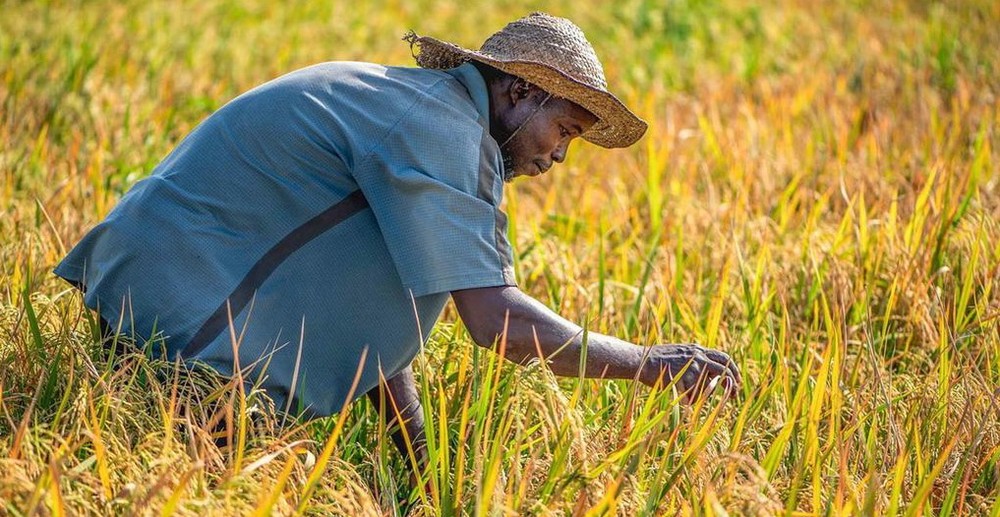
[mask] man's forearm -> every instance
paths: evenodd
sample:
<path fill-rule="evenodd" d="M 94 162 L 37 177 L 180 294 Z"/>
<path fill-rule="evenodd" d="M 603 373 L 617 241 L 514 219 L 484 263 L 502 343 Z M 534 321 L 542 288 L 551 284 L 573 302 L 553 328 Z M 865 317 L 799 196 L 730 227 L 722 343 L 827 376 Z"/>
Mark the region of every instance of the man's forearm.
<path fill-rule="evenodd" d="M 547 361 L 553 373 L 562 376 L 575 376 L 580 373 L 581 355 L 586 354 L 584 376 L 590 378 L 634 378 L 642 365 L 644 348 L 613 337 L 591 332 L 587 333 L 579 326 L 561 317 L 536 300 L 514 288 L 496 292 L 495 299 L 478 300 L 459 294 L 464 303 L 459 306 L 464 321 L 471 322 L 470 329 L 477 329 L 473 338 L 482 345 L 493 344 L 498 353 L 502 342 L 504 357 L 520 365 L 537 358 Z M 489 291 L 482 291 L 483 295 L 489 295 Z"/>
<path fill-rule="evenodd" d="M 579 374 L 581 362 L 585 360 L 583 375 L 588 378 L 627 379 L 636 378 L 641 366 L 643 357 L 643 347 L 608 336 L 595 333 L 588 333 L 585 339 L 582 333 L 564 348 L 546 356 L 546 360 L 553 373 L 562 376 L 574 376 Z"/>
<path fill-rule="evenodd" d="M 514 315 L 508 319 L 505 356 L 512 361 L 522 364 L 535 358 L 544 359 L 554 374 L 561 376 L 575 376 L 580 374 L 582 361 L 584 364 L 583 375 L 587 378 L 604 378 L 627 379 L 636 377 L 642 362 L 643 347 L 609 336 L 585 330 L 553 313 L 543 320 L 532 317 L 533 310 L 524 314 L 528 316 L 527 321 L 522 321 L 523 316 Z"/>

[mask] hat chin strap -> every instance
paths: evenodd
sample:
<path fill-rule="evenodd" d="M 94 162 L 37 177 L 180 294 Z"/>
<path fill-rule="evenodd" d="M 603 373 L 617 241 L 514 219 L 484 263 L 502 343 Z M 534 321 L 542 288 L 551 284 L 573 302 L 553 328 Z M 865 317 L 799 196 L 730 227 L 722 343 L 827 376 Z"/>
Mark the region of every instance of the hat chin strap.
<path fill-rule="evenodd" d="M 507 145 L 521 130 L 541 109 L 549 99 L 553 96 L 551 93 L 547 93 L 547 95 L 519 126 L 514 130 L 511 134 L 500 146 L 501 149 L 507 146 Z"/>

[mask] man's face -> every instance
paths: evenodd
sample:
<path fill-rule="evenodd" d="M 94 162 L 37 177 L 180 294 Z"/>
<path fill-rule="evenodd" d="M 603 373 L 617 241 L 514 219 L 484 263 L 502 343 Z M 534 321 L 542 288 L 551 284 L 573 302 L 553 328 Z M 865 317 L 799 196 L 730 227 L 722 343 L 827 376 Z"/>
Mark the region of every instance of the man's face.
<path fill-rule="evenodd" d="M 598 119 L 578 105 L 565 99 L 553 97 L 534 86 L 527 85 L 527 89 L 518 91 L 516 84 L 512 89 L 511 103 L 508 110 L 500 116 L 499 139 L 505 168 L 504 180 L 508 182 L 519 176 L 536 176 L 545 172 L 556 162 L 562 163 L 565 159 L 569 143 L 592 126 Z"/>

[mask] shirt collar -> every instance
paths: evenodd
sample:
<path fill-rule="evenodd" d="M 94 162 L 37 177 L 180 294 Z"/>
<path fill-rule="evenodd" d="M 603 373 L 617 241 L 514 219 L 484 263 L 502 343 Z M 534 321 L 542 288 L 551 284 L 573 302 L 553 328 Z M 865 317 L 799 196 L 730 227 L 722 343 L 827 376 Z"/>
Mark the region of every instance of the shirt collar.
<path fill-rule="evenodd" d="M 468 91 L 475 105 L 481 120 L 480 122 L 487 128 L 489 127 L 489 99 L 487 87 L 484 79 L 475 66 L 471 63 L 466 63 L 457 67 L 445 71 L 457 79 Z"/>

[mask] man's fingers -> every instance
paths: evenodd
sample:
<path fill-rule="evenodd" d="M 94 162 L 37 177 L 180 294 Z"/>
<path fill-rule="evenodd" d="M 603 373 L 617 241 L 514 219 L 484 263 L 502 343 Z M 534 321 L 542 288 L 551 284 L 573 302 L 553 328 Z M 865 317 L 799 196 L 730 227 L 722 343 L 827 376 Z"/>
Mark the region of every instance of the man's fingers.
<path fill-rule="evenodd" d="M 685 386 L 684 399 L 688 404 L 693 403 L 697 400 L 708 396 L 716 386 L 718 381 L 712 382 L 717 379 L 725 379 L 725 376 L 716 373 L 712 373 L 712 370 L 719 371 L 724 370 L 724 367 L 720 370 L 715 367 L 722 367 L 714 364 L 699 373 L 692 372 L 690 375 L 685 374 L 684 378 L 685 382 Z"/>
<path fill-rule="evenodd" d="M 742 386 L 742 376 L 734 360 L 726 353 L 716 350 L 707 350 L 706 354 L 713 360 L 726 366 L 738 386 Z"/>
<path fill-rule="evenodd" d="M 702 362 L 702 370 L 703 374 L 707 374 L 712 377 L 721 376 L 726 376 L 731 374 L 729 369 L 724 364 L 711 359 L 709 359 Z"/>
<path fill-rule="evenodd" d="M 733 397 L 736 393 L 737 378 L 733 376 L 733 372 L 727 365 L 716 362 L 710 359 L 707 359 L 692 363 L 678 381 L 678 391 L 683 392 L 688 403 L 707 395 L 713 391 L 721 384 L 727 397 Z"/>
<path fill-rule="evenodd" d="M 742 382 L 738 369 L 732 359 L 725 355 L 726 354 L 719 354 L 725 356 L 726 362 L 721 364 L 717 362 L 712 364 L 719 366 L 722 370 L 716 377 L 716 383 L 721 383 L 727 397 L 735 397 L 739 392 Z"/>
<path fill-rule="evenodd" d="M 721 385 L 727 397 L 735 395 L 735 386 L 738 382 L 738 378 L 734 377 L 732 369 L 726 364 L 713 361 L 710 361 L 705 363 L 705 369 L 702 376 L 702 381 L 704 384 L 703 390 L 711 392 Z"/>

